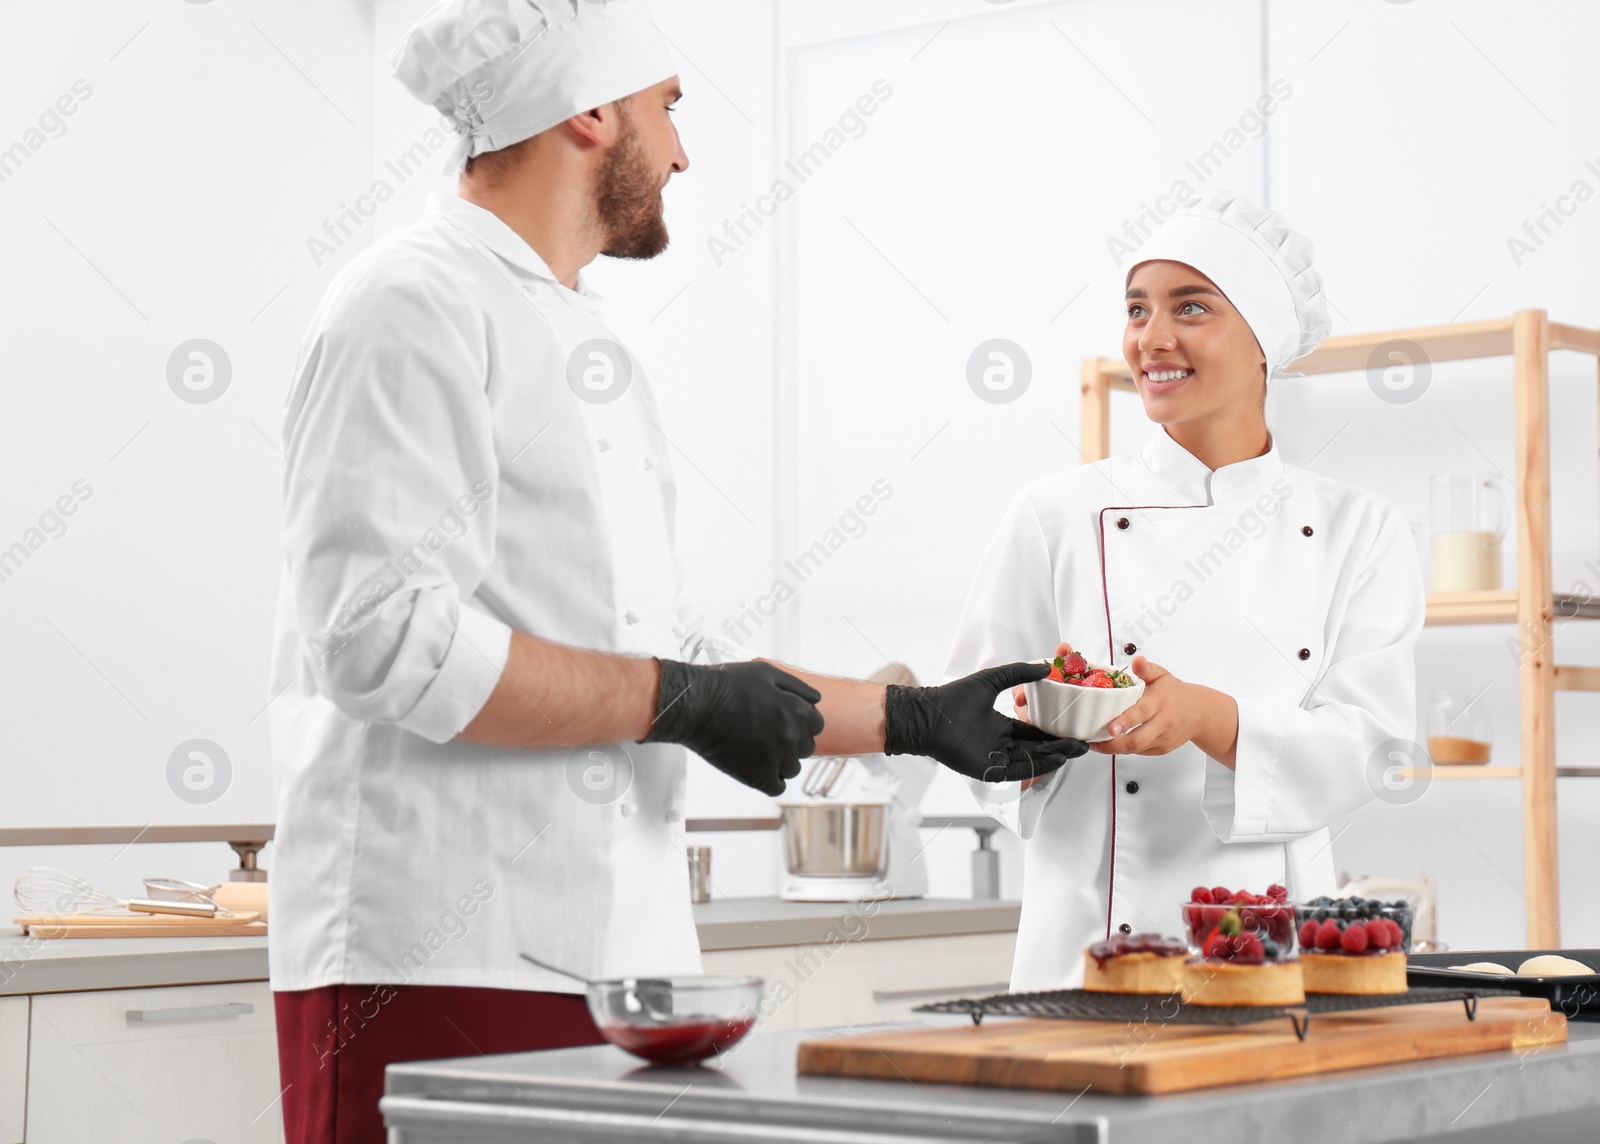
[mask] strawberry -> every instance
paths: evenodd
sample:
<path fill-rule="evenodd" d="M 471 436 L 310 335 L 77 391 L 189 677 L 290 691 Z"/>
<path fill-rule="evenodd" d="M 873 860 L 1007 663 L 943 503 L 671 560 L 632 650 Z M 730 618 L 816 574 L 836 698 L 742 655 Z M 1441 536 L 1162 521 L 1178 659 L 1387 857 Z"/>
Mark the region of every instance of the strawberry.
<path fill-rule="evenodd" d="M 1196 887 L 1191 893 L 1191 902 L 1203 903 L 1210 904 L 1213 900 L 1212 892 L 1208 888 L 1202 887 Z"/>
<path fill-rule="evenodd" d="M 1342 934 L 1336 921 L 1330 918 L 1321 923 L 1316 934 L 1315 946 L 1317 950 L 1323 951 L 1335 950 L 1341 948 Z"/>
<path fill-rule="evenodd" d="M 1053 666 L 1045 679 L 1060 683 L 1065 683 L 1065 677 L 1061 672 L 1059 668 Z"/>
<path fill-rule="evenodd" d="M 1346 953 L 1360 953 L 1367 949 L 1369 942 L 1368 926 L 1360 922 L 1354 922 L 1345 929 L 1341 938 L 1341 946 Z"/>
<path fill-rule="evenodd" d="M 1083 686 L 1102 689 L 1115 689 L 1115 683 L 1107 673 L 1097 669 L 1089 674 L 1083 681 Z"/>
<path fill-rule="evenodd" d="M 1318 930 L 1318 923 L 1313 920 L 1308 920 L 1300 928 L 1298 938 L 1300 947 L 1304 950 L 1311 950 L 1315 948 Z"/>
<path fill-rule="evenodd" d="M 1088 666 L 1084 657 L 1078 653 L 1074 652 L 1062 657 L 1057 657 L 1057 662 L 1061 664 L 1066 675 L 1082 675 L 1088 672 Z"/>

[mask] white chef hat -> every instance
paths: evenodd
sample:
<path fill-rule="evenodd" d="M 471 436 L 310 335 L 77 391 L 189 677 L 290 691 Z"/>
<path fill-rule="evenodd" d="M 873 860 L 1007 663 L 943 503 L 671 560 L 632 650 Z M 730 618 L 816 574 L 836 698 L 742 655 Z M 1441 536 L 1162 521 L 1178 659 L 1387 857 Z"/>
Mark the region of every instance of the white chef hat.
<path fill-rule="evenodd" d="M 1297 376 L 1283 367 L 1309 352 L 1329 334 L 1330 322 L 1322 278 L 1313 265 L 1314 249 L 1310 239 L 1294 229 L 1279 211 L 1259 207 L 1240 193 L 1217 190 L 1203 202 L 1187 207 L 1165 221 L 1138 251 L 1138 263 L 1127 272 L 1129 281 L 1136 266 L 1152 260 L 1169 260 L 1187 264 L 1213 281 L 1243 317 L 1258 341 L 1267 364 L 1267 376 Z"/>
<path fill-rule="evenodd" d="M 510 146 L 578 114 L 653 86 L 678 72 L 666 39 L 654 23 L 644 0 L 439 0 L 404 35 L 387 57 L 396 77 L 414 97 L 442 112 L 460 136 L 445 171 L 459 170 L 469 157 Z"/>

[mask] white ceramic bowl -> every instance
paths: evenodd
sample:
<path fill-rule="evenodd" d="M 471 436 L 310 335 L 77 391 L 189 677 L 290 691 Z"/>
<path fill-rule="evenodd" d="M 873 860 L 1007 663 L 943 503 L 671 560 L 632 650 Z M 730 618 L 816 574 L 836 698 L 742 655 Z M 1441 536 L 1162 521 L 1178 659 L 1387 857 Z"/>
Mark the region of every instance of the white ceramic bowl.
<path fill-rule="evenodd" d="M 1128 672 L 1134 680 L 1134 686 L 1121 688 L 1095 688 L 1046 680 L 1024 684 L 1028 719 L 1035 725 L 1054 736 L 1075 738 L 1088 742 L 1104 742 L 1114 737 L 1109 732 L 1109 724 L 1137 701 L 1144 691 L 1145 682 Z M 1087 667 L 1111 671 L 1110 665 L 1089 663 Z"/>

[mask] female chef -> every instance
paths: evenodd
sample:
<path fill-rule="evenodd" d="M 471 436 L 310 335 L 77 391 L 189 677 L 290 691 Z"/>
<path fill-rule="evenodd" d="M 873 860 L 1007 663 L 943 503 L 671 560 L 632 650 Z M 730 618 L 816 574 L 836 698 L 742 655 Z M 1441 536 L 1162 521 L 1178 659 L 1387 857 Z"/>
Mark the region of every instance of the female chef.
<path fill-rule="evenodd" d="M 1026 839 L 1026 883 L 1011 989 L 1053 989 L 1081 983 L 1081 949 L 1118 931 L 1178 932 L 1180 904 L 1197 883 L 1258 892 L 1281 882 L 1298 898 L 1335 890 L 1329 826 L 1372 799 L 1394 751 L 1414 734 L 1414 648 L 1424 617 L 1423 587 L 1407 519 L 1391 502 L 1286 463 L 1264 419 L 1266 383 L 1327 335 L 1326 306 L 1310 243 L 1279 214 L 1229 192 L 1170 218 L 1147 243 L 1127 276 L 1124 353 L 1154 432 L 1142 450 L 1046 477 L 1015 496 L 984 556 L 964 608 L 947 672 L 954 677 L 982 667 L 1049 655 L 1064 640 L 1093 661 L 1126 667 L 1146 682 L 1144 695 L 1110 730 L 1114 737 L 1044 778 L 980 793 L 994 815 Z"/>

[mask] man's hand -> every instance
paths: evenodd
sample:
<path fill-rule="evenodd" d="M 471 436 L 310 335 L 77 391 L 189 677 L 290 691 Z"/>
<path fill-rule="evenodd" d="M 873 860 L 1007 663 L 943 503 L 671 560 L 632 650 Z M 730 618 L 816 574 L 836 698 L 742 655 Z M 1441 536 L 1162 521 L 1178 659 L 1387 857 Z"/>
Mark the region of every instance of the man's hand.
<path fill-rule="evenodd" d="M 926 754 L 965 776 L 993 783 L 1027 780 L 1050 773 L 1070 759 L 1084 754 L 1088 744 L 1076 739 L 1057 739 L 1024 722 L 1001 715 L 993 706 L 996 696 L 1006 689 L 1045 678 L 1050 669 L 1044 664 L 1016 663 L 980 671 L 939 687 L 888 687 L 886 699 L 885 754 Z"/>
<path fill-rule="evenodd" d="M 800 760 L 814 753 L 816 735 L 822 731 L 825 720 L 816 706 L 822 695 L 804 682 L 770 664 L 758 662 L 698 665 L 663 659 L 653 727 L 641 742 L 669 742 L 684 745 L 736 780 L 774 797 L 784 792 L 786 780 L 800 774 Z"/>

